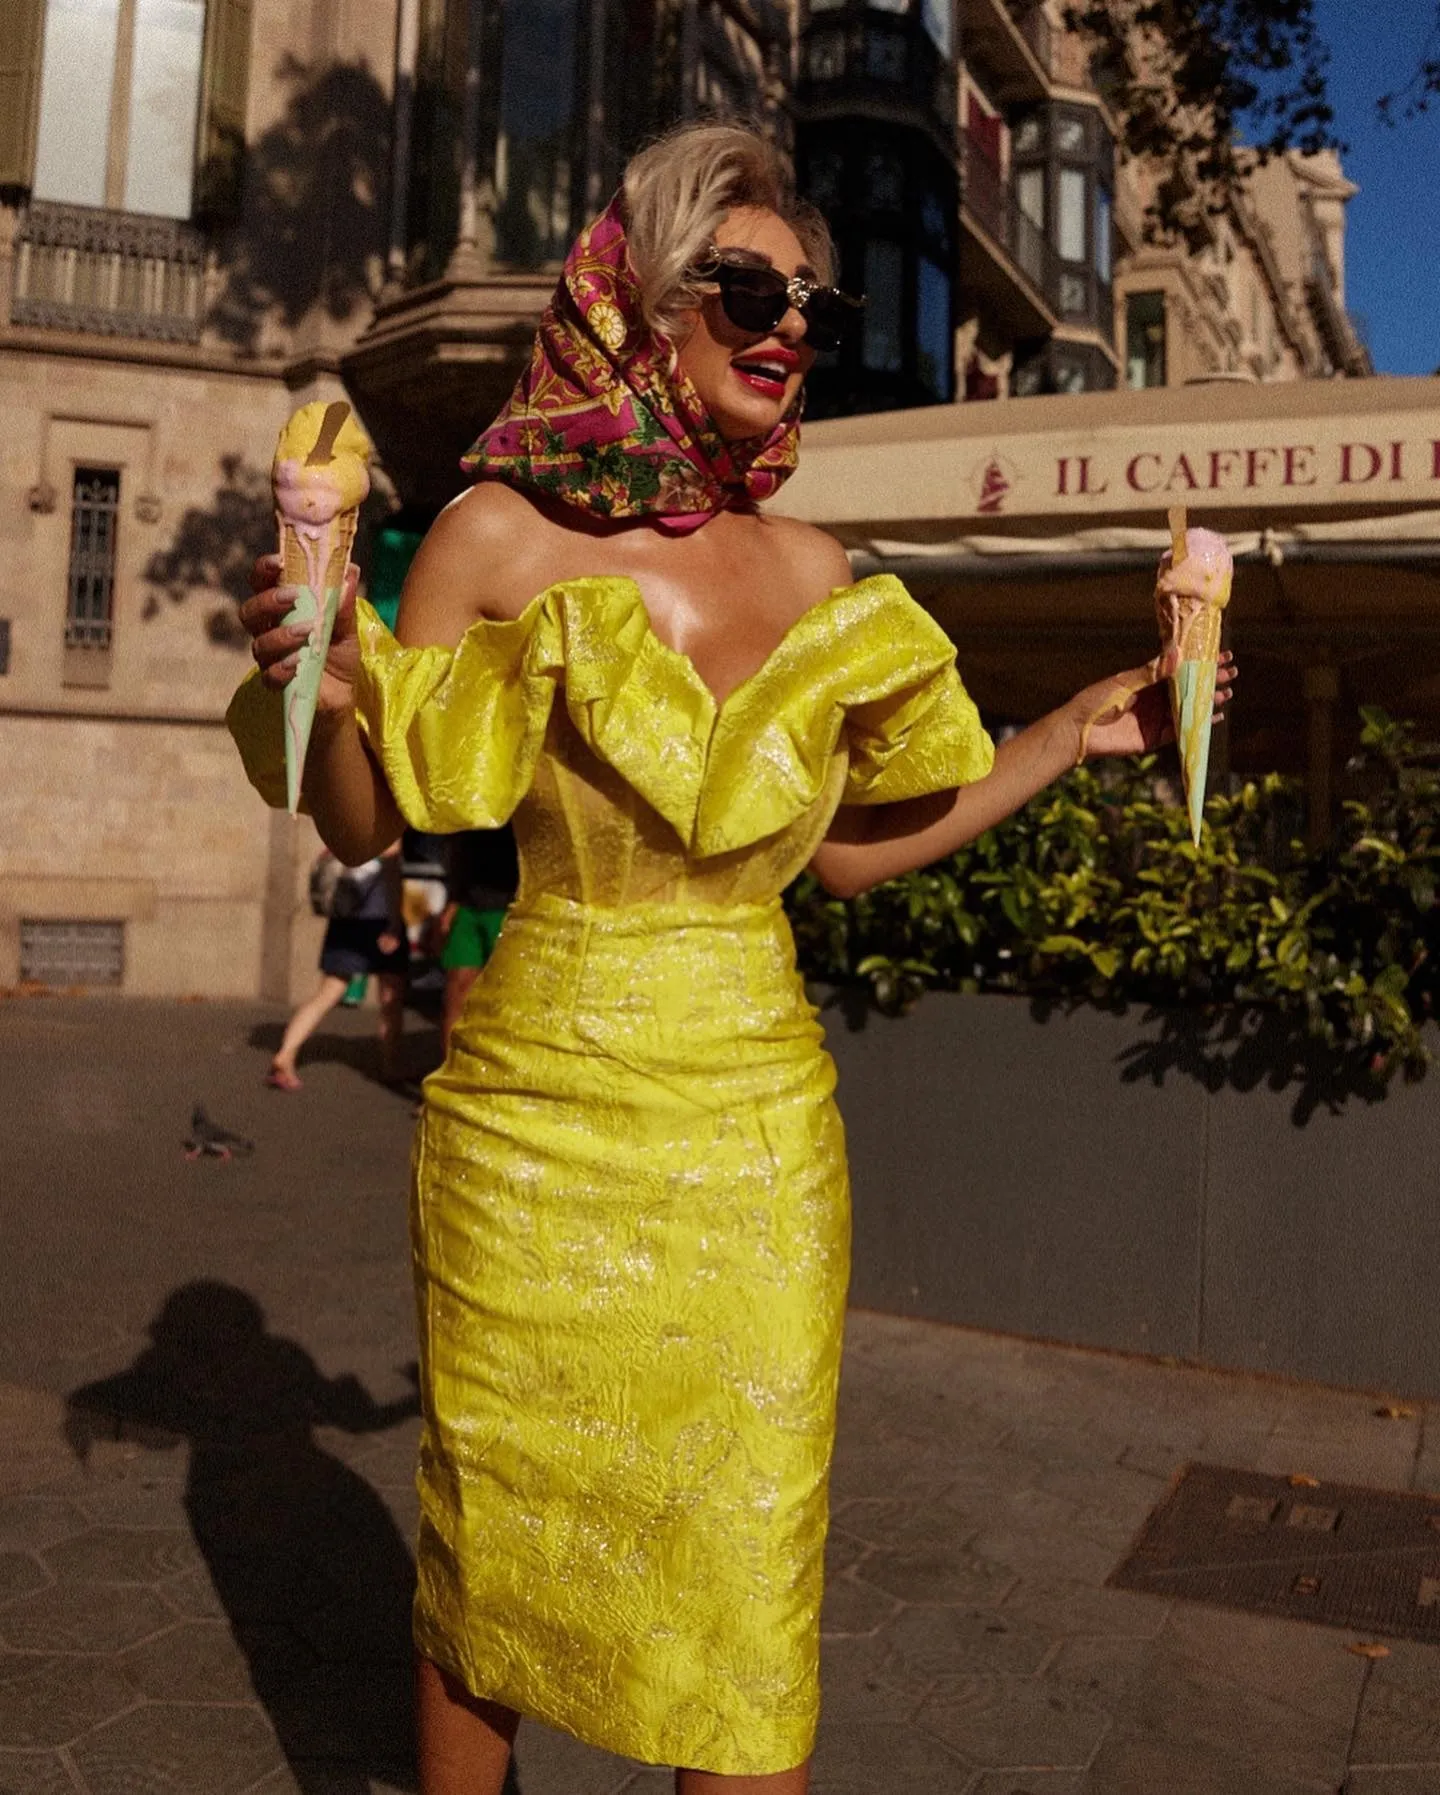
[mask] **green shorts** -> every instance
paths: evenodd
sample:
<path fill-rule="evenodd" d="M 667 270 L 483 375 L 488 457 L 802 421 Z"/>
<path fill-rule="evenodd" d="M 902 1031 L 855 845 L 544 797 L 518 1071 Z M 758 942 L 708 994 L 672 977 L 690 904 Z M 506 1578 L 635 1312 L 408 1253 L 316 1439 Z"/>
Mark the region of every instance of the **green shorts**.
<path fill-rule="evenodd" d="M 440 963 L 445 970 L 482 967 L 492 953 L 505 917 L 504 910 L 479 910 L 459 905 L 440 957 Z"/>

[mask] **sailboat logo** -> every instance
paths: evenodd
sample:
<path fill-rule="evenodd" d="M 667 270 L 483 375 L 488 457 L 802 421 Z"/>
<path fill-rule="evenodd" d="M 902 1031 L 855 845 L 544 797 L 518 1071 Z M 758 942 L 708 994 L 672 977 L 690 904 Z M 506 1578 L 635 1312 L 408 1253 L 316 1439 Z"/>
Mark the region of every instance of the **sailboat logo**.
<path fill-rule="evenodd" d="M 1004 510 L 1006 500 L 1015 485 L 1006 466 L 996 451 L 992 453 L 980 474 L 979 489 L 976 504 L 977 512 L 983 514 L 997 514 Z"/>

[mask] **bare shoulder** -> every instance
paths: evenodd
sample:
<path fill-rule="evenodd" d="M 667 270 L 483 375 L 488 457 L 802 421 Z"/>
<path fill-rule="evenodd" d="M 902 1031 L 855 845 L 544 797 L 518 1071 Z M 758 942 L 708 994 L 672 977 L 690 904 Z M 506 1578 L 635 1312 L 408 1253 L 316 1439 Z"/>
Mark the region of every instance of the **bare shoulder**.
<path fill-rule="evenodd" d="M 455 646 L 470 624 L 484 617 L 503 619 L 517 616 L 544 583 L 531 584 L 537 566 L 543 564 L 545 543 L 554 527 L 524 494 L 497 480 L 479 481 L 444 508 L 426 534 L 405 581 L 397 624 L 397 636 L 408 645 Z"/>
<path fill-rule="evenodd" d="M 820 528 L 796 519 L 780 516 L 767 520 L 776 533 L 773 542 L 786 563 L 788 574 L 803 610 L 827 598 L 835 589 L 854 583 L 847 553 L 836 538 Z"/>

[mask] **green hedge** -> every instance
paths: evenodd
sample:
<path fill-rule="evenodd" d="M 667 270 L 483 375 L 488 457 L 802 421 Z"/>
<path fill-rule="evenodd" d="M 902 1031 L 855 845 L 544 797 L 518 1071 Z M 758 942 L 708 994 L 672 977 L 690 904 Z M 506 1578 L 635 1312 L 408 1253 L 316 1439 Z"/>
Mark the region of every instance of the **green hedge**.
<path fill-rule="evenodd" d="M 1208 802 L 1202 845 L 1192 846 L 1183 810 L 1156 794 L 1167 764 L 1153 757 L 1074 772 L 1007 822 L 948 859 L 845 902 L 829 897 L 809 874 L 786 895 L 804 973 L 817 981 L 866 988 L 869 1001 L 888 1014 L 905 1010 L 927 989 L 998 992 L 1109 1005 L 1257 1007 L 1290 1012 L 1331 1049 L 1380 1079 L 1399 1069 L 1418 1077 L 1429 1060 L 1420 1029 L 1440 1001 L 1440 751 L 1419 742 L 1412 727 L 1367 708 L 1350 785 L 1365 796 L 1347 801 L 1332 845 L 1314 852 L 1290 835 L 1303 810 L 1297 782 L 1274 775 Z"/>

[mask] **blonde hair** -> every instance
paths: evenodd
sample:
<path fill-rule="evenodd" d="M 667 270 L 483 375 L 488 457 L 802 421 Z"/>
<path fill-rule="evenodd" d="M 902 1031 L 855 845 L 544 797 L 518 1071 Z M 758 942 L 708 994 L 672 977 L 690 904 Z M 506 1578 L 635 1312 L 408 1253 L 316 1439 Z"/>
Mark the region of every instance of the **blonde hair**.
<path fill-rule="evenodd" d="M 623 189 L 630 260 L 639 287 L 646 321 L 655 332 L 673 340 L 685 313 L 700 304 L 701 288 L 690 276 L 729 210 L 740 206 L 771 209 L 793 229 L 821 283 L 834 280 L 835 254 L 828 226 L 819 211 L 795 196 L 787 168 L 775 146 L 757 130 L 733 123 L 699 122 L 678 126 L 635 155 L 624 170 Z"/>

